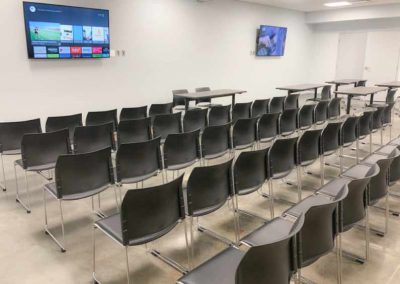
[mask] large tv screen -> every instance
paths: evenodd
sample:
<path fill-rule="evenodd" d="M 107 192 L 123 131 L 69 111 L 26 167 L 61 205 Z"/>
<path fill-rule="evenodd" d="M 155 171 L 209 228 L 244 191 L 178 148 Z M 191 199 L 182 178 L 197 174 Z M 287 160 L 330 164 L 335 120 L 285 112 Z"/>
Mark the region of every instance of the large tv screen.
<path fill-rule="evenodd" d="M 34 59 L 64 59 L 87 58 L 110 58 L 109 10 L 85 8 L 29 2 L 23 2 L 23 8 L 24 12 L 28 57 Z"/>
<path fill-rule="evenodd" d="M 284 56 L 286 38 L 287 32 L 287 28 L 263 25 L 261 25 L 260 28 L 257 43 L 256 56 Z"/>

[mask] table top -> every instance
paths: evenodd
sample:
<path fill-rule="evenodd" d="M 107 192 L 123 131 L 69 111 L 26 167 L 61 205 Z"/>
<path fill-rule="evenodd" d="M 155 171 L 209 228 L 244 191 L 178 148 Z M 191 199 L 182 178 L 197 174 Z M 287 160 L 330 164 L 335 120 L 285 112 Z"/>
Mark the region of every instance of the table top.
<path fill-rule="evenodd" d="M 245 93 L 246 91 L 241 90 L 229 89 L 218 89 L 220 90 L 215 90 L 200 92 L 195 92 L 183 94 L 178 94 L 174 96 L 184 98 L 190 99 L 209 98 L 223 97 L 232 95 Z"/>
<path fill-rule="evenodd" d="M 301 84 L 297 85 L 294 85 L 281 87 L 277 87 L 276 89 L 280 90 L 295 91 L 293 92 L 305 91 L 320 88 L 326 86 L 325 84 Z"/>
<path fill-rule="evenodd" d="M 364 81 L 360 79 L 341 79 L 337 80 L 328 81 L 325 83 L 332 84 L 339 84 L 341 85 L 354 84 L 360 81 Z"/>
<path fill-rule="evenodd" d="M 392 82 L 388 82 L 384 83 L 376 84 L 376 86 L 383 87 L 396 88 L 400 88 L 400 81 L 394 81 Z"/>
<path fill-rule="evenodd" d="M 365 96 L 377 93 L 377 92 L 386 91 L 387 91 L 387 88 L 385 87 L 354 87 L 356 88 L 352 88 L 344 90 L 338 91 L 334 91 L 334 93 L 339 94 L 346 95 L 361 96 Z"/>

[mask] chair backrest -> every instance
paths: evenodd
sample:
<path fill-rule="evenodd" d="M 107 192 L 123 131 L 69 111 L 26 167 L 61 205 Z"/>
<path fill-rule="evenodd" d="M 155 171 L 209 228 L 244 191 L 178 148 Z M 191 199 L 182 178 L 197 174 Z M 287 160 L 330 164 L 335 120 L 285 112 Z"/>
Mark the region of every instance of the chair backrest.
<path fill-rule="evenodd" d="M 376 130 L 381 128 L 383 125 L 383 116 L 386 105 L 376 105 L 378 104 L 372 106 L 375 108 L 376 108 L 376 110 L 373 114 L 372 119 L 372 130 Z"/>
<path fill-rule="evenodd" d="M 257 138 L 257 124 L 258 118 L 248 118 L 246 119 L 241 119 L 237 120 L 235 124 L 233 125 L 232 134 L 233 147 L 236 148 L 244 148 L 248 147 L 252 145 L 256 142 Z"/>
<path fill-rule="evenodd" d="M 328 108 L 328 118 L 335 118 L 340 117 L 341 113 L 340 112 L 341 108 L 340 106 L 341 98 L 332 98 L 329 103 Z"/>
<path fill-rule="evenodd" d="M 321 153 L 325 155 L 330 155 L 340 147 L 340 131 L 342 123 L 343 122 L 331 122 L 326 125 L 322 132 L 321 137 Z"/>
<path fill-rule="evenodd" d="M 173 97 L 173 105 L 174 107 L 178 105 L 185 105 L 185 99 L 178 96 L 176 95 L 184 94 L 188 94 L 188 90 L 186 89 L 180 89 L 178 90 L 174 90 L 172 91 Z"/>
<path fill-rule="evenodd" d="M 202 132 L 207 125 L 207 121 L 208 109 L 193 109 L 186 111 L 183 118 L 183 131 L 188 132 L 193 131 L 199 129 L 200 129 Z"/>
<path fill-rule="evenodd" d="M 162 161 L 160 143 L 160 137 L 159 137 L 152 140 L 141 142 L 125 144 L 121 144 L 116 155 L 116 162 L 117 182 L 123 183 L 135 183 L 148 178 L 156 174 L 157 172 L 162 170 Z"/>
<path fill-rule="evenodd" d="M 202 158 L 212 158 L 221 156 L 229 151 L 232 147 L 232 143 L 230 135 L 231 131 L 231 125 L 232 124 L 228 123 L 224 125 L 213 126 L 209 126 L 205 128 L 201 136 L 201 142 Z"/>
<path fill-rule="evenodd" d="M 372 110 L 370 111 L 364 111 L 364 112 L 360 118 L 359 121 L 359 133 L 360 137 L 364 137 L 372 132 L 372 118 L 375 111 L 376 110 Z"/>
<path fill-rule="evenodd" d="M 375 153 L 381 154 L 393 158 L 390 168 L 389 173 L 389 185 L 392 185 L 399 180 L 400 180 L 400 154 L 400 150 L 399 152 L 400 147 L 397 145 L 389 144 L 391 145 L 387 145 L 383 146 L 377 150 L 376 151 Z"/>
<path fill-rule="evenodd" d="M 194 168 L 189 177 L 187 184 L 187 192 L 188 216 L 203 216 L 215 211 L 224 205 L 228 198 L 232 196 L 234 193 L 232 177 L 232 158 L 230 160 L 220 164 L 204 167 L 198 167 Z"/>
<path fill-rule="evenodd" d="M 356 84 L 356 87 L 365 87 L 366 85 L 367 80 L 360 80 L 362 81 L 358 81 Z"/>
<path fill-rule="evenodd" d="M 294 108 L 290 109 L 286 109 L 282 112 L 280 117 L 279 120 L 279 133 L 282 135 L 288 135 L 293 133 L 296 131 L 298 123 L 297 124 L 298 113 L 298 109 Z"/>
<path fill-rule="evenodd" d="M 46 127 L 45 125 L 46 132 L 51 132 L 58 131 L 64 129 L 68 129 L 69 131 L 69 137 L 73 139 L 73 134 L 76 127 L 81 126 L 83 125 L 82 120 L 82 114 L 76 114 L 74 115 L 65 116 L 53 117 L 48 117 L 46 121 Z"/>
<path fill-rule="evenodd" d="M 281 96 L 277 97 L 272 97 L 274 98 L 270 99 L 269 112 L 272 113 L 278 113 L 282 112 L 284 108 L 284 104 L 286 97 L 287 96 Z"/>
<path fill-rule="evenodd" d="M 245 119 L 250 118 L 251 107 L 251 103 L 237 103 L 233 106 L 232 113 L 232 119 L 233 123 L 240 119 Z"/>
<path fill-rule="evenodd" d="M 331 98 L 331 87 L 333 86 L 329 85 L 327 85 L 323 87 L 321 93 L 321 100 L 330 100 Z"/>
<path fill-rule="evenodd" d="M 297 109 L 299 106 L 299 98 L 300 94 L 290 94 L 285 98 L 284 105 L 284 109 Z"/>
<path fill-rule="evenodd" d="M 85 125 L 88 126 L 102 125 L 108 123 L 112 123 L 114 131 L 116 131 L 118 125 L 117 112 L 117 108 L 113 110 L 94 112 L 88 112 L 88 113 L 86 117 L 86 121 Z"/>
<path fill-rule="evenodd" d="M 341 145 L 345 146 L 349 146 L 350 145 L 358 139 L 359 135 L 359 131 L 358 127 L 359 123 L 359 117 L 358 117 L 351 116 L 346 118 L 341 127 L 340 133 Z"/>
<path fill-rule="evenodd" d="M 306 129 L 310 128 L 313 124 L 314 120 L 314 110 L 316 106 L 316 104 L 307 104 L 305 105 L 304 105 L 300 108 L 298 116 L 298 127 L 303 130 Z"/>
<path fill-rule="evenodd" d="M 395 101 L 395 96 L 397 92 L 397 89 L 390 89 L 387 94 L 386 99 L 386 103 L 394 103 Z"/>
<path fill-rule="evenodd" d="M 182 132 L 181 116 L 181 112 L 177 112 L 179 113 L 167 114 L 157 115 L 154 117 L 153 126 L 152 124 L 153 132 L 153 137 L 157 137 L 159 136 L 163 139 L 164 139 L 170 134 L 177 134 Z"/>
<path fill-rule="evenodd" d="M 184 168 L 192 164 L 201 158 L 199 140 L 200 130 L 195 130 L 195 131 L 176 134 L 169 134 L 165 140 L 164 149 L 164 164 L 167 169 L 177 169 Z"/>
<path fill-rule="evenodd" d="M 90 196 L 101 192 L 114 183 L 113 168 L 111 157 L 111 148 L 106 148 L 94 152 L 70 155 L 62 155 L 58 158 L 55 169 L 55 179 L 58 198 L 78 199 Z"/>
<path fill-rule="evenodd" d="M 172 103 L 158 104 L 152 104 L 149 109 L 149 116 L 153 117 L 153 116 L 165 114 L 171 114 L 173 110 L 173 103 L 171 102 Z"/>
<path fill-rule="evenodd" d="M 118 144 L 131 143 L 142 142 L 147 141 L 151 139 L 151 118 L 147 117 L 147 118 L 127 120 L 121 120 L 118 127 L 117 138 L 118 136 Z"/>
<path fill-rule="evenodd" d="M 384 125 L 389 124 L 393 121 L 391 121 L 392 115 L 392 111 L 395 104 L 394 102 L 390 102 L 392 103 L 387 103 L 387 105 L 384 109 L 382 117 L 382 121 Z"/>
<path fill-rule="evenodd" d="M 68 129 L 64 129 L 58 131 L 45 133 L 25 134 L 22 139 L 21 146 L 21 152 L 23 167 L 24 169 L 28 169 L 32 167 L 48 166 L 56 163 L 57 159 L 60 155 L 68 154 L 72 151 L 70 150 L 69 137 L 69 133 Z"/>
<path fill-rule="evenodd" d="M 41 126 L 40 119 L 36 119 L 32 120 L 13 122 L 4 122 L 0 123 L 0 154 L 9 151 L 16 151 L 18 152 L 21 148 L 21 144 L 22 138 L 25 134 L 34 133 L 41 133 L 42 131 Z"/>
<path fill-rule="evenodd" d="M 84 126 L 75 128 L 74 137 L 74 153 L 82 153 L 98 151 L 98 150 L 106 148 L 111 148 L 115 149 L 114 141 L 113 136 L 113 123 L 107 123 L 107 124 L 92 126 Z"/>
<path fill-rule="evenodd" d="M 329 102 L 331 101 L 319 101 L 316 106 L 314 110 L 314 123 L 320 124 L 325 122 L 328 118 L 328 112 Z"/>
<path fill-rule="evenodd" d="M 297 151 L 298 160 L 298 164 L 303 165 L 307 165 L 318 159 L 321 153 L 320 145 L 320 141 L 322 129 L 317 129 L 313 130 L 308 130 L 303 133 L 298 140 Z"/>
<path fill-rule="evenodd" d="M 252 105 L 251 110 L 251 117 L 259 117 L 269 112 L 269 104 L 270 100 L 268 99 L 264 99 L 260 100 L 255 100 Z"/>
<path fill-rule="evenodd" d="M 397 159 L 394 159 L 391 165 L 390 171 L 390 175 L 389 180 L 390 184 L 392 184 L 399 180 L 400 180 L 400 160 L 399 158 L 395 158 Z M 391 145 L 396 146 L 400 151 L 400 139 L 398 138 L 396 139 L 391 141 L 390 144 Z"/>
<path fill-rule="evenodd" d="M 211 88 L 209 87 L 200 87 L 195 89 L 195 92 L 204 92 L 211 91 Z M 201 98 L 196 100 L 196 104 L 199 103 L 209 103 L 211 102 L 211 98 Z"/>
<path fill-rule="evenodd" d="M 288 175 L 296 166 L 297 162 L 297 143 L 298 137 L 294 137 L 290 138 L 276 139 L 269 151 L 268 158 L 269 156 L 269 162 L 271 177 L 275 178 Z"/>
<path fill-rule="evenodd" d="M 122 108 L 121 112 L 120 113 L 120 122 L 126 120 L 139 119 L 146 118 L 147 116 L 147 106 L 144 106 L 140 107 L 136 107 L 126 108 Z"/>
<path fill-rule="evenodd" d="M 138 190 L 129 190 L 124 197 L 121 207 L 121 219 L 123 242 L 125 246 L 132 244 L 139 245 L 152 241 L 161 237 L 170 231 L 177 225 L 179 221 L 185 218 L 184 202 L 182 188 L 183 175 L 178 178 L 168 183 Z"/>
<path fill-rule="evenodd" d="M 249 194 L 261 188 L 269 176 L 268 158 L 268 154 L 269 148 L 264 149 L 255 151 L 248 151 L 240 153 L 234 164 L 234 185 L 235 193 L 240 195 L 244 195 Z"/>
<path fill-rule="evenodd" d="M 258 139 L 261 141 L 267 141 L 275 139 L 275 138 L 279 133 L 279 121 L 280 113 L 269 113 L 261 116 L 258 126 Z"/>
<path fill-rule="evenodd" d="M 208 117 L 208 125 L 211 126 L 224 125 L 230 122 L 231 121 L 230 110 L 231 112 L 231 108 L 230 104 L 225 106 L 212 106 L 210 109 Z"/>

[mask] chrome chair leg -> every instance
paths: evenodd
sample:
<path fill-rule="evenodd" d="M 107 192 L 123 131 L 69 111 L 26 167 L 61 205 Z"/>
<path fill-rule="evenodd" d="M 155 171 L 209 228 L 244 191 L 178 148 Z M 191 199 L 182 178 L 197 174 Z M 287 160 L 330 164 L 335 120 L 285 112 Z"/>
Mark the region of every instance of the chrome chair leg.
<path fill-rule="evenodd" d="M 373 147 L 372 142 L 372 130 L 371 133 L 369 135 L 369 149 L 371 155 L 372 153 L 372 145 Z"/>
<path fill-rule="evenodd" d="M 16 168 L 18 164 L 14 163 L 14 169 L 16 188 L 16 202 L 20 204 L 26 211 L 29 215 L 31 213 L 30 204 L 30 196 L 28 180 L 27 176 L 27 172 L 24 170 L 24 171 L 26 186 L 27 200 L 27 204 L 24 203 L 20 197 L 19 192 L 19 188 L 17 174 Z"/>
<path fill-rule="evenodd" d="M 190 250 L 191 258 L 193 262 L 193 268 L 194 266 L 194 241 L 193 222 L 193 218 L 191 215 L 189 218 L 189 229 L 190 245 Z"/>
<path fill-rule="evenodd" d="M 97 279 L 96 274 L 96 242 L 95 238 L 96 230 L 96 226 L 93 226 L 92 236 L 93 246 L 93 269 L 92 276 L 94 283 L 94 284 L 98 284 L 101 282 Z"/>
<path fill-rule="evenodd" d="M 369 253 L 370 239 L 370 235 L 369 218 L 369 210 L 368 205 L 366 209 L 365 227 L 365 240 L 366 248 L 365 253 L 366 261 L 370 260 L 369 259 Z"/>
<path fill-rule="evenodd" d="M 43 195 L 45 222 L 45 234 L 50 236 L 53 240 L 59 247 L 60 248 L 62 253 L 66 252 L 65 245 L 64 247 L 65 241 L 65 234 L 64 221 L 62 207 L 61 200 L 58 200 L 59 202 L 60 215 L 61 219 L 62 239 L 62 243 L 55 237 L 48 227 L 48 223 L 47 206 L 46 190 L 44 188 L 43 191 Z"/>
<path fill-rule="evenodd" d="M 340 232 L 336 238 L 336 249 L 337 267 L 337 283 L 340 284 L 341 284 L 342 272 L 342 267 L 341 263 L 342 259 L 341 250 L 341 234 Z"/>
<path fill-rule="evenodd" d="M 385 230 L 384 228 L 385 236 L 388 232 L 388 226 L 390 210 L 389 205 L 389 192 L 387 192 L 385 199 Z"/>
<path fill-rule="evenodd" d="M 184 221 L 183 219 L 184 227 L 185 238 L 186 246 L 187 259 L 189 271 L 193 269 L 192 260 L 190 250 L 189 242 L 186 219 Z"/>
<path fill-rule="evenodd" d="M 340 149 L 339 154 L 340 152 L 339 156 L 340 155 L 339 159 L 340 163 L 340 168 L 339 166 L 340 170 L 340 174 L 344 173 L 343 172 L 343 157 L 344 153 L 343 146 L 341 146 Z"/>
<path fill-rule="evenodd" d="M 359 139 L 357 139 L 356 142 L 356 161 L 358 165 L 359 163 Z"/>
<path fill-rule="evenodd" d="M 238 247 L 239 243 L 240 235 L 240 229 L 239 218 L 237 210 L 236 211 L 235 208 L 238 209 L 237 206 L 238 206 L 237 201 L 237 198 L 236 200 L 236 206 L 235 203 L 235 199 L 237 197 L 236 195 L 231 198 L 231 199 L 233 210 L 233 219 L 235 234 L 235 243 Z"/>
<path fill-rule="evenodd" d="M 269 196 L 269 203 L 271 219 L 275 218 L 274 217 L 274 200 L 273 187 L 273 183 L 272 179 L 270 179 L 268 180 Z"/>
<path fill-rule="evenodd" d="M 301 166 L 297 166 L 296 168 L 297 176 L 297 181 L 298 197 L 298 198 L 299 203 L 302 199 L 302 187 L 301 170 Z"/>
<path fill-rule="evenodd" d="M 101 207 L 100 194 L 97 194 L 98 198 L 98 208 L 96 211 L 95 207 L 94 202 L 95 204 L 94 200 L 94 196 L 91 196 L 91 203 L 92 209 L 92 213 L 96 215 L 100 218 L 104 218 L 108 216 L 101 210 Z"/>
<path fill-rule="evenodd" d="M 6 189 L 6 182 L 5 167 L 4 163 L 3 154 L 0 153 L 0 155 L 2 166 L 2 170 L 3 184 L 0 184 L 0 188 L 2 188 L 5 193 Z"/>
<path fill-rule="evenodd" d="M 380 144 L 382 147 L 383 143 L 383 125 L 380 129 Z"/>
<path fill-rule="evenodd" d="M 321 182 L 321 186 L 323 186 L 325 182 L 325 167 L 324 156 L 323 153 L 320 157 L 320 169 L 321 175 L 320 173 Z"/>
<path fill-rule="evenodd" d="M 125 246 L 126 259 L 126 263 L 127 283 L 130 284 L 130 276 L 129 263 L 128 250 L 128 246 Z"/>

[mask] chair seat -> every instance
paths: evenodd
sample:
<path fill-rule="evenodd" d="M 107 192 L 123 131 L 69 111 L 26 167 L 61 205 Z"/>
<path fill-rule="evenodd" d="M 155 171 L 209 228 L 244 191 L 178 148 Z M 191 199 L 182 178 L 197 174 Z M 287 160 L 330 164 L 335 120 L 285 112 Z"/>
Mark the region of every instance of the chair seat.
<path fill-rule="evenodd" d="M 34 166 L 28 167 L 24 170 L 28 171 L 32 171 L 36 172 L 41 171 L 53 169 L 55 168 L 56 163 L 49 163 L 47 164 Z M 19 159 L 14 162 L 22 168 L 24 168 L 23 165 L 22 159 Z"/>
<path fill-rule="evenodd" d="M 199 161 L 197 159 L 195 160 L 184 163 L 173 165 L 167 166 L 166 169 L 169 170 L 178 170 L 189 167 L 190 166 L 196 163 L 197 162 Z"/>
<path fill-rule="evenodd" d="M 262 186 L 259 185 L 255 186 L 239 190 L 237 194 L 240 195 L 247 195 L 256 191 L 261 188 L 262 188 Z"/>
<path fill-rule="evenodd" d="M 107 185 L 92 190 L 81 193 L 70 194 L 62 196 L 61 200 L 66 200 L 66 201 L 83 199 L 84 198 L 90 197 L 99 193 L 107 189 L 111 185 Z M 44 186 L 44 188 L 48 191 L 49 191 L 52 195 L 58 199 L 58 192 L 57 190 L 56 183 L 49 183 Z"/>
<path fill-rule="evenodd" d="M 233 248 L 228 248 L 201 265 L 184 276 L 178 280 L 178 283 L 187 284 L 234 284 L 235 280 L 236 270 L 245 254 L 245 253 L 237 249 Z"/>
<path fill-rule="evenodd" d="M 14 150 L 6 150 L 2 152 L 2 155 L 17 155 L 21 154 L 21 149 L 16 149 Z"/>
<path fill-rule="evenodd" d="M 123 245 L 123 241 L 121 221 L 121 217 L 119 213 L 118 213 L 102 219 L 94 223 L 96 226 L 107 234 L 122 245 Z M 174 224 L 156 233 L 130 240 L 129 242 L 129 246 L 141 245 L 152 241 L 157 239 L 164 235 L 173 229 L 176 225 L 176 222 Z"/>
<path fill-rule="evenodd" d="M 122 184 L 128 184 L 137 183 L 148 179 L 152 177 L 157 175 L 159 172 L 159 170 L 157 170 L 151 173 L 135 177 L 129 178 L 122 178 L 120 182 Z"/>

